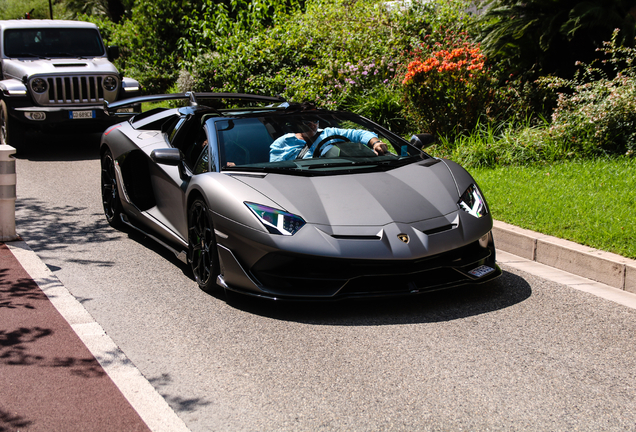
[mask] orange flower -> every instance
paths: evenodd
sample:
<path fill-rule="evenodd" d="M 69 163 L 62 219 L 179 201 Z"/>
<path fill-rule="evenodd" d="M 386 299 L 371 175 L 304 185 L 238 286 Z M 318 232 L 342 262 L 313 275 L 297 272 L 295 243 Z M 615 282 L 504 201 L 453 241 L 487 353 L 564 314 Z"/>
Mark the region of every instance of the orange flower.
<path fill-rule="evenodd" d="M 482 71 L 486 58 L 481 52 L 479 46 L 472 46 L 466 44 L 460 48 L 455 48 L 450 51 L 446 50 L 441 50 L 433 52 L 425 61 L 415 60 L 408 65 L 407 73 L 402 84 L 408 84 L 411 80 L 417 76 L 433 73 L 444 74 L 444 73 L 453 74 L 458 73 L 455 78 L 461 81 L 465 81 L 465 77 L 471 78 L 475 75 L 470 71 Z"/>

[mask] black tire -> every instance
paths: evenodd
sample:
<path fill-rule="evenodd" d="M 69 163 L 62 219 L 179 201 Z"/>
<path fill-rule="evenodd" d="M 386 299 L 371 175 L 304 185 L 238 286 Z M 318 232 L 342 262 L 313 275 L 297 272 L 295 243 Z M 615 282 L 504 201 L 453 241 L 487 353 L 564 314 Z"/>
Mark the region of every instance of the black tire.
<path fill-rule="evenodd" d="M 194 277 L 200 288 L 204 291 L 210 293 L 217 291 L 218 287 L 216 281 L 219 274 L 219 261 L 216 241 L 213 226 L 208 207 L 203 199 L 198 198 L 191 204 L 188 214 L 188 227 L 189 259 Z"/>
<path fill-rule="evenodd" d="M 109 224 L 116 229 L 120 229 L 124 226 L 121 217 L 121 213 L 122 207 L 119 195 L 114 160 L 111 152 L 106 150 L 101 159 L 102 202 L 105 216 Z"/>
<path fill-rule="evenodd" d="M 26 150 L 25 135 L 25 131 L 24 126 L 11 117 L 8 113 L 6 102 L 3 99 L 0 103 L 0 144 L 10 145 L 18 150 Z"/>

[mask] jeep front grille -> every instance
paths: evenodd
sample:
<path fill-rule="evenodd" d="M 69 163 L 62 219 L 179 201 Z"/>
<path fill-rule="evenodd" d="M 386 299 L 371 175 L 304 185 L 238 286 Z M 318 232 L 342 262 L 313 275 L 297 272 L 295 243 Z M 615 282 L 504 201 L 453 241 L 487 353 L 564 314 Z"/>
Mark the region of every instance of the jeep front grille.
<path fill-rule="evenodd" d="M 110 102 L 115 101 L 119 86 L 119 81 L 114 91 L 106 91 L 103 86 L 102 83 L 105 76 L 99 75 L 79 75 L 57 76 L 44 76 L 40 75 L 39 78 L 45 79 L 48 85 L 46 91 L 42 93 L 36 93 L 31 89 L 29 89 L 37 104 L 43 106 L 76 105 L 90 105 L 101 104 L 106 100 Z M 31 81 L 37 77 L 33 76 Z"/>
<path fill-rule="evenodd" d="M 93 103 L 103 102 L 104 98 L 104 91 L 102 85 L 102 76 L 70 76 L 68 77 L 51 77 L 47 79 L 49 87 L 48 93 L 49 95 L 49 103 L 54 104 L 70 104 Z"/>

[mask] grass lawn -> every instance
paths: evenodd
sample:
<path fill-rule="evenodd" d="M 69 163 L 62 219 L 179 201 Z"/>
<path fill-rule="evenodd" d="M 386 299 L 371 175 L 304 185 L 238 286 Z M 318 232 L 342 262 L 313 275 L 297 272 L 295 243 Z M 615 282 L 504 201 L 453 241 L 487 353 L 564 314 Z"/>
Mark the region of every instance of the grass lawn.
<path fill-rule="evenodd" d="M 636 259 L 636 158 L 623 158 L 611 160 L 576 161 L 543 166 L 483 168 L 469 170 L 484 192 L 494 218 L 521 227 Z"/>

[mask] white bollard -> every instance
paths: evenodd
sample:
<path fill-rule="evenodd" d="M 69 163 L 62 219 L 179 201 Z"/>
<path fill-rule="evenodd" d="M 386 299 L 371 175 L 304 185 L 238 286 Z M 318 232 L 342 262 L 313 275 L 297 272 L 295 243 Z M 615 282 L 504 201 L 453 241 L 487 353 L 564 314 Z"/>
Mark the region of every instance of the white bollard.
<path fill-rule="evenodd" d="M 15 160 L 12 156 L 17 150 L 9 145 L 0 145 L 0 242 L 4 242 L 17 240 L 15 225 L 16 178 Z"/>

